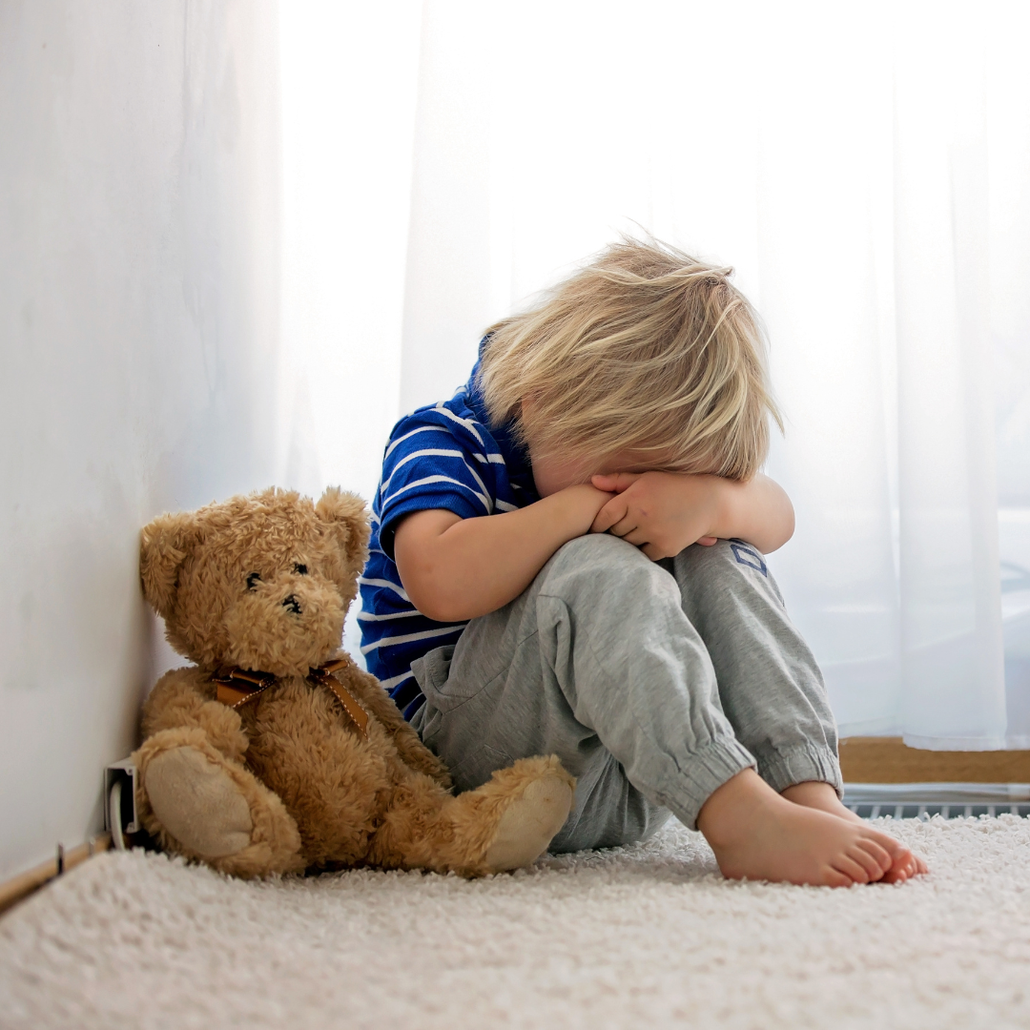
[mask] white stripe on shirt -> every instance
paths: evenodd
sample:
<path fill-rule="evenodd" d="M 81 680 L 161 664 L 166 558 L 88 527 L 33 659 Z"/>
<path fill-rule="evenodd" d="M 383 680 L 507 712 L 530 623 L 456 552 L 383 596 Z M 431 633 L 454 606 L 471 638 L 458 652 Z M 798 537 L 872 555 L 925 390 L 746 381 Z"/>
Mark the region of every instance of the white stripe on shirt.
<path fill-rule="evenodd" d="M 368 645 L 361 647 L 361 653 L 366 654 L 380 647 L 420 640 L 452 634 L 464 627 L 465 623 L 460 623 L 415 633 L 381 638 Z"/>
<path fill-rule="evenodd" d="M 492 501 L 488 496 L 480 494 L 468 485 L 450 477 L 439 475 L 435 475 L 412 482 L 402 487 L 382 502 L 382 509 L 386 509 L 397 497 L 409 490 L 431 483 L 448 483 L 458 486 L 467 491 L 477 498 L 484 507 L 486 514 L 492 514 Z"/>
<path fill-rule="evenodd" d="M 416 428 L 399 437 L 389 445 L 384 454 L 384 462 L 396 447 L 405 440 L 416 434 L 429 431 L 436 431 L 448 436 L 448 431 L 443 427 L 431 425 Z"/>
<path fill-rule="evenodd" d="M 382 687 L 388 691 L 392 690 L 396 686 L 408 679 L 414 677 L 410 670 L 399 675 L 380 682 Z"/>
<path fill-rule="evenodd" d="M 484 496 L 490 496 L 490 492 L 479 476 L 472 467 L 468 465 L 468 462 L 463 460 L 463 462 L 470 475 L 474 478 L 476 482 L 482 491 Z"/>
<path fill-rule="evenodd" d="M 387 588 L 398 594 L 404 600 L 411 604 L 410 599 L 402 588 L 388 580 L 375 578 L 368 578 L 361 576 L 358 580 L 359 584 L 363 585 Z"/>
<path fill-rule="evenodd" d="M 413 608 L 408 611 L 377 615 L 362 611 L 358 613 L 356 617 L 359 621 L 370 622 L 378 622 L 394 620 L 403 618 L 422 617 L 422 613 Z"/>
<path fill-rule="evenodd" d="M 472 433 L 481 446 L 483 446 L 483 440 L 474 423 L 455 414 L 442 406 L 437 406 L 433 410 L 445 416 L 449 419 L 465 427 L 468 431 Z"/>
<path fill-rule="evenodd" d="M 384 480 L 380 487 L 380 493 L 385 494 L 391 481 L 398 471 L 407 463 L 418 458 L 427 456 L 450 457 L 456 457 L 464 461 L 464 454 L 461 450 L 436 448 L 428 448 L 410 453 L 400 460 L 391 471 L 389 477 Z M 485 494 L 486 488 L 477 477 L 477 481 Z"/>
<path fill-rule="evenodd" d="M 482 479 L 469 464 L 463 451 L 439 448 L 429 448 L 414 452 L 405 457 L 395 465 L 389 476 L 380 487 L 381 494 L 385 494 L 386 490 L 399 469 L 408 462 L 417 458 L 429 456 L 440 457 L 455 457 L 461 460 L 469 474 L 480 488 L 483 497 L 489 497 L 490 493 Z M 481 457 L 477 453 L 476 458 Z"/>

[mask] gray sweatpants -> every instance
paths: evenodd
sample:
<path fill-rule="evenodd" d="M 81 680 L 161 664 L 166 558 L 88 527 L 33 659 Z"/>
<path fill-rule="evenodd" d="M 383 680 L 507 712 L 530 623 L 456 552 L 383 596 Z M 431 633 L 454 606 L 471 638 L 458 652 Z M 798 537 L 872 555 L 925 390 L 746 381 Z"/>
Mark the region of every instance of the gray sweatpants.
<path fill-rule="evenodd" d="M 573 812 L 552 844 L 552 852 L 611 846 L 645 839 L 665 822 L 670 811 L 693 829 L 700 808 L 715 789 L 741 770 L 752 766 L 777 791 L 806 780 L 823 780 L 840 789 L 836 731 L 816 661 L 787 616 L 780 594 L 760 553 L 736 540 L 689 547 L 673 559 L 652 563 L 637 548 L 609 534 L 580 536 L 557 551 L 523 594 L 500 610 L 469 622 L 456 645 L 436 649 L 414 663 L 413 671 L 428 700 L 411 721 L 427 745 L 449 765 L 458 790 L 473 789 L 516 758 L 555 753 L 578 781 Z"/>

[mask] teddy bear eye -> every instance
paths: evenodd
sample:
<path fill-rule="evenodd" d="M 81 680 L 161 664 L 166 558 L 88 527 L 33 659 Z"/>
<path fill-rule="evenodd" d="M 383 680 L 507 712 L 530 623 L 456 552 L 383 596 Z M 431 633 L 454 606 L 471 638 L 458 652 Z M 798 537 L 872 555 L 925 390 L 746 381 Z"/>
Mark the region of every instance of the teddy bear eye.
<path fill-rule="evenodd" d="M 247 589 L 251 591 L 255 589 L 257 582 L 261 581 L 261 577 L 259 573 L 255 572 L 252 572 L 247 575 L 246 579 Z"/>
<path fill-rule="evenodd" d="M 306 564 L 300 563 L 296 563 L 293 568 L 295 573 L 301 575 L 307 575 L 308 571 Z"/>

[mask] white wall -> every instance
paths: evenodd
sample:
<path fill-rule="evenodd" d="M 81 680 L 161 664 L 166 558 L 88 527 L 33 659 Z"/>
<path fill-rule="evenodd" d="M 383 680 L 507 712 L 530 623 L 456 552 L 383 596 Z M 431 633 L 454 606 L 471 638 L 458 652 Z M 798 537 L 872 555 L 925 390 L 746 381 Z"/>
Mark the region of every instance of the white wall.
<path fill-rule="evenodd" d="M 398 0 L 385 4 L 290 0 L 280 6 L 280 37 L 283 155 L 283 309 L 281 483 L 311 494 L 338 483 L 370 499 L 379 479 L 383 447 L 400 410 L 401 330 L 408 240 L 421 7 L 420 0 Z"/>
<path fill-rule="evenodd" d="M 0 574 L 5 613 L 0 624 L 0 877 L 50 857 L 57 840 L 73 846 L 101 827 L 101 769 L 134 747 L 139 700 L 163 659 L 136 581 L 139 527 L 161 510 L 187 508 L 274 481 L 277 430 L 279 157 L 276 15 L 274 0 L 162 0 L 158 3 L 0 0 Z"/>
<path fill-rule="evenodd" d="M 281 428 L 278 483 L 315 496 L 328 484 L 339 484 L 371 500 L 378 482 L 384 445 L 401 409 L 402 330 L 419 63 L 421 0 L 395 0 L 388 4 L 337 3 L 332 0 L 290 0 L 280 6 L 280 67 L 283 156 L 282 358 L 279 375 Z M 362 662 L 355 606 L 345 625 L 345 646 Z"/>

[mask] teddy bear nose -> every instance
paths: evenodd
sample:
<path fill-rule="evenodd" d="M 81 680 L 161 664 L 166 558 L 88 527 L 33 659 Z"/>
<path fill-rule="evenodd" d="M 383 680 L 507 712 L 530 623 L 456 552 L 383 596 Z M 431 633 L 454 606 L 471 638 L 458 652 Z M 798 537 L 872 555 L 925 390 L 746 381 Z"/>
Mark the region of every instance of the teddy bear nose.
<path fill-rule="evenodd" d="M 282 601 L 282 606 L 288 609 L 290 613 L 298 615 L 302 613 L 301 607 L 295 595 L 291 594 Z"/>

